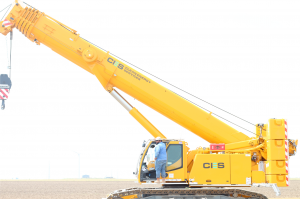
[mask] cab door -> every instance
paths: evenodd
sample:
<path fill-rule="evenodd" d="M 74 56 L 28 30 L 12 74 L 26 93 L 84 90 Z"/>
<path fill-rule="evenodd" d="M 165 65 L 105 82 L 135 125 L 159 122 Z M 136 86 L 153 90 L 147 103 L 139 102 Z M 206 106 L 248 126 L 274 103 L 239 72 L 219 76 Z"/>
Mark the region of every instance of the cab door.
<path fill-rule="evenodd" d="M 166 180 L 166 181 L 175 182 L 186 181 L 187 177 L 186 158 L 186 149 L 185 142 L 181 141 L 171 141 L 167 146 L 167 156 L 166 171 L 168 174 Z"/>

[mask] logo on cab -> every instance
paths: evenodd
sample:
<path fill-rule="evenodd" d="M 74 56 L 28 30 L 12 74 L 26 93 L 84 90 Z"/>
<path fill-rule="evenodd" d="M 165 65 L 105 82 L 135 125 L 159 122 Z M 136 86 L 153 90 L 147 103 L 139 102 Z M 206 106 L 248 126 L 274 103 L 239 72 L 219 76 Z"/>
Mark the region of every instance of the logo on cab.
<path fill-rule="evenodd" d="M 203 168 L 207 169 L 212 168 L 212 169 L 223 168 L 225 167 L 224 163 L 220 162 L 221 163 L 203 163 Z"/>

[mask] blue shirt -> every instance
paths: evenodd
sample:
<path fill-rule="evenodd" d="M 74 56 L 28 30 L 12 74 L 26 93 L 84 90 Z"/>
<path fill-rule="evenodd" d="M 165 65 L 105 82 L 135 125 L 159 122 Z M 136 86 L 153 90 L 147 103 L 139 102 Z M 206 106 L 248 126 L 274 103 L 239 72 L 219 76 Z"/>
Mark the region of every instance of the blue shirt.
<path fill-rule="evenodd" d="M 162 142 L 160 142 L 155 148 L 155 158 L 157 158 L 157 160 L 167 160 L 166 147 L 166 145 Z"/>

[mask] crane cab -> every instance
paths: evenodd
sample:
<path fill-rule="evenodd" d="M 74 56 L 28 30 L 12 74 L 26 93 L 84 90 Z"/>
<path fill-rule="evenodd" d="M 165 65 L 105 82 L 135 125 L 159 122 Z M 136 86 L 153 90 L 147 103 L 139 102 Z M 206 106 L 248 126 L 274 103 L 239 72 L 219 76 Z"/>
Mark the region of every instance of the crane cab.
<path fill-rule="evenodd" d="M 175 184 L 187 184 L 187 167 L 186 162 L 187 162 L 186 158 L 187 150 L 186 142 L 181 140 L 163 140 L 166 146 L 167 157 L 166 168 L 166 184 L 172 183 Z M 155 150 L 156 144 L 155 140 L 149 140 L 143 149 L 143 150 L 140 156 L 137 171 L 135 173 L 140 183 L 151 183 L 156 180 L 157 176 L 156 177 L 155 162 Z"/>

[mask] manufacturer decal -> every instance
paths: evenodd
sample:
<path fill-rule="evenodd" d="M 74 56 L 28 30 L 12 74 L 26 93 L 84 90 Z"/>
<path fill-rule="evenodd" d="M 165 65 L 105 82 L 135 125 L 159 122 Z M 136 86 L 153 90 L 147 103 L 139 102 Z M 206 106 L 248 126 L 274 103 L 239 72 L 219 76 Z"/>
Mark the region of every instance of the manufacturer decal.
<path fill-rule="evenodd" d="M 149 79 L 141 74 L 137 72 L 129 67 L 123 67 L 125 66 L 118 61 L 113 59 L 114 58 L 109 57 L 107 60 L 107 62 L 108 62 L 122 70 L 126 73 L 130 75 L 134 78 L 140 81 L 142 80 L 148 83 L 151 83 L 150 79 Z"/>
<path fill-rule="evenodd" d="M 203 163 L 203 168 L 207 169 L 212 168 L 212 169 L 225 168 L 225 167 L 224 163 L 220 162 L 221 163 Z"/>
<path fill-rule="evenodd" d="M 110 63 L 111 63 L 116 67 L 117 67 L 122 70 L 124 67 L 124 66 L 117 61 L 113 60 L 115 59 L 109 58 L 106 60 Z"/>

